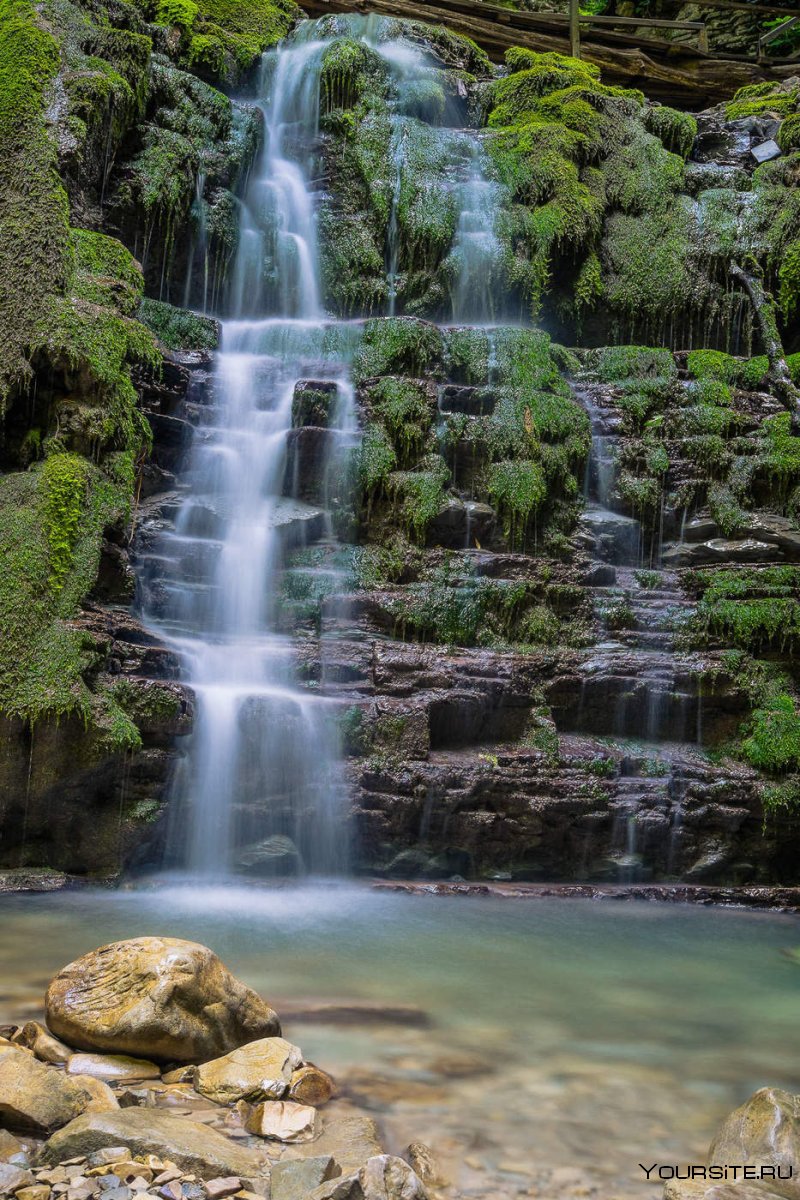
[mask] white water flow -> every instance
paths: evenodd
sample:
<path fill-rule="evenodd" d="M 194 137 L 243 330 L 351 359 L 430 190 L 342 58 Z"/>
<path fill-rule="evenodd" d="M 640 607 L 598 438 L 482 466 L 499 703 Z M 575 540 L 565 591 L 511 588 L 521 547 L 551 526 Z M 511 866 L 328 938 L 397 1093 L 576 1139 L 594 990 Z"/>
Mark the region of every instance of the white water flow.
<path fill-rule="evenodd" d="M 319 58 L 323 44 L 303 34 L 314 30 L 311 24 L 265 60 L 264 105 L 265 145 L 243 201 L 239 250 L 232 282 L 232 318 L 224 321 L 210 404 L 196 433 L 175 530 L 162 538 L 150 616 L 181 654 L 185 677 L 197 695 L 197 715 L 191 746 L 174 783 L 169 863 L 205 877 L 243 870 L 257 873 L 335 875 L 347 870 L 347 840 L 335 707 L 322 686 L 310 691 L 297 685 L 292 642 L 281 630 L 281 580 L 287 552 L 329 534 L 325 511 L 292 498 L 294 470 L 286 455 L 295 388 L 302 378 L 326 383 L 337 393 L 328 434 L 328 464 L 352 431 L 352 397 L 346 351 L 347 329 L 326 322 L 321 309 L 314 198 L 309 186 L 317 139 Z"/>
<path fill-rule="evenodd" d="M 197 712 L 190 747 L 174 779 L 166 863 L 205 877 L 238 873 L 336 875 L 347 869 L 346 793 L 339 765 L 338 710 L 320 666 L 310 688 L 297 684 L 294 651 L 281 603 L 287 553 L 315 542 L 330 543 L 332 526 L 325 506 L 340 457 L 353 442 L 355 425 L 349 362 L 358 328 L 326 318 L 322 304 L 314 181 L 320 174 L 320 80 L 324 54 L 336 36 L 359 37 L 386 62 L 392 82 L 392 120 L 403 149 L 396 152 L 395 211 L 406 198 L 405 153 L 430 155 L 430 172 L 454 219 L 450 269 L 453 319 L 485 321 L 492 315 L 490 271 L 498 190 L 483 176 L 483 151 L 474 132 L 456 127 L 462 111 L 457 103 L 438 112 L 441 128 L 410 112 L 416 85 L 437 73 L 426 51 L 388 34 L 387 22 L 353 18 L 334 22 L 306 22 L 264 59 L 260 106 L 264 117 L 264 144 L 241 204 L 239 241 L 209 404 L 202 407 L 174 530 L 163 534 L 144 568 L 145 614 L 182 657 L 183 675 L 196 694 Z M 329 422 L 322 459 L 313 456 L 315 507 L 295 499 L 309 490 L 299 467 L 302 429 L 292 430 L 295 389 L 301 380 L 313 381 L 335 397 Z M 387 247 L 387 267 L 402 268 L 401 246 Z"/>

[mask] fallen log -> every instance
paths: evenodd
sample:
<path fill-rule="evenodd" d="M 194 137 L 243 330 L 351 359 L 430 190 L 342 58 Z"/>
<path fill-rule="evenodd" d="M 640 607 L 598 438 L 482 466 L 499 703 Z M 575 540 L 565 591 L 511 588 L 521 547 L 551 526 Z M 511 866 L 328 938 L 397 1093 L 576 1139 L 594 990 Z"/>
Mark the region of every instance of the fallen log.
<path fill-rule="evenodd" d="M 582 57 L 600 68 L 607 82 L 640 88 L 650 97 L 675 106 L 698 110 L 730 98 L 737 89 L 748 84 L 781 77 L 781 72 L 762 64 L 708 57 L 685 45 L 593 31 L 582 40 Z M 495 61 L 502 61 L 506 50 L 513 46 L 524 46 L 539 51 L 570 52 L 569 31 L 565 24 L 563 36 L 557 32 L 550 17 L 544 17 L 541 30 L 515 26 L 513 10 L 506 10 L 509 20 L 493 20 L 479 14 L 479 7 L 447 0 L 451 7 L 419 0 L 305 0 L 302 7 L 312 17 L 338 13 L 370 12 L 444 25 L 475 40 Z M 646 43 L 649 54 L 636 47 Z M 660 47 L 658 58 L 654 47 Z M 536 14 L 524 14 L 529 19 Z"/>
<path fill-rule="evenodd" d="M 730 273 L 744 288 L 749 298 L 756 317 L 769 366 L 768 378 L 775 395 L 791 413 L 795 429 L 800 428 L 800 392 L 792 380 L 777 324 L 774 301 L 763 285 L 763 275 L 759 266 L 753 262 L 748 263 L 747 269 L 733 261 L 730 266 Z"/>

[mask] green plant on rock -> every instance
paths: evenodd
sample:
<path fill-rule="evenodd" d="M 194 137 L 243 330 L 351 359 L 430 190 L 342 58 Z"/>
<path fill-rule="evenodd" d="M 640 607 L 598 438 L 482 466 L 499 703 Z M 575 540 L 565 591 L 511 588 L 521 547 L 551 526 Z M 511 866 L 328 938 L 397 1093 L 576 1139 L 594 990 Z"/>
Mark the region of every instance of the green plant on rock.
<path fill-rule="evenodd" d="M 704 569 L 691 573 L 687 581 L 692 589 L 701 593 L 694 625 L 703 638 L 711 636 L 728 645 L 755 653 L 771 648 L 793 653 L 800 644 L 800 568 L 786 565 L 777 567 Z M 763 687 L 757 693 L 757 698 L 762 697 Z"/>
<path fill-rule="evenodd" d="M 537 463 L 529 461 L 507 461 L 494 462 L 488 470 L 487 489 L 503 520 L 506 534 L 513 546 L 524 544 L 527 527 L 530 519 L 541 507 L 547 495 L 546 479 L 541 466 Z"/>
<path fill-rule="evenodd" d="M 179 64 L 199 69 L 209 77 L 222 82 L 233 83 L 243 78 L 256 64 L 261 54 L 285 36 L 302 13 L 293 0 L 146 0 L 149 17 L 156 22 L 181 29 L 183 36 L 176 56 Z"/>
<path fill-rule="evenodd" d="M 794 698 L 787 694 L 779 694 L 769 699 L 765 706 L 754 710 L 749 725 L 749 732 L 742 744 L 744 755 L 751 765 L 770 773 L 781 773 L 800 768 L 800 716 Z"/>
<path fill-rule="evenodd" d="M 369 390 L 369 400 L 375 413 L 382 421 L 392 440 L 400 465 L 405 466 L 420 453 L 432 423 L 432 411 L 431 404 L 425 386 L 414 380 L 391 376 L 383 378 Z"/>
<path fill-rule="evenodd" d="M 758 456 L 758 470 L 785 496 L 800 477 L 800 440 L 792 432 L 791 413 L 780 413 L 764 420 L 761 426 L 761 441 Z"/>
<path fill-rule="evenodd" d="M 729 121 L 768 113 L 777 116 L 788 116 L 796 112 L 800 98 L 800 89 L 796 87 L 782 88 L 779 83 L 766 81 L 741 87 L 734 95 L 733 100 L 726 104 L 726 116 Z"/>
<path fill-rule="evenodd" d="M 780 148 L 784 154 L 788 154 L 796 150 L 800 150 L 800 112 L 789 115 L 781 122 L 776 139 Z"/>
<path fill-rule="evenodd" d="M 689 157 L 697 134 L 697 121 L 689 114 L 662 105 L 647 107 L 644 114 L 644 124 L 647 130 L 659 139 L 667 150 L 685 159 Z"/>
<path fill-rule="evenodd" d="M 794 774 L 779 782 L 766 785 L 762 790 L 762 800 L 765 816 L 775 815 L 783 811 L 795 812 L 800 806 L 800 777 Z"/>
<path fill-rule="evenodd" d="M 586 357 L 587 368 L 593 376 L 602 382 L 621 382 L 631 380 L 654 380 L 659 382 L 677 377 L 677 368 L 672 354 L 669 350 L 650 347 L 618 345 L 606 347 L 592 352 Z"/>
<path fill-rule="evenodd" d="M 55 589 L 59 589 L 69 568 L 73 549 L 79 533 L 80 523 L 87 497 L 88 471 L 89 465 L 85 459 L 75 454 L 53 454 L 45 460 L 42 474 L 44 510 L 43 524 L 48 543 L 51 567 L 50 586 Z"/>
<path fill-rule="evenodd" d="M 435 326 L 412 318 L 405 317 L 369 320 L 365 323 L 362 338 L 352 367 L 355 382 L 360 383 L 379 376 L 393 374 L 418 376 L 439 370 L 443 355 L 443 343 L 441 333 Z"/>
<path fill-rule="evenodd" d="M 365 431 L 357 454 L 356 471 L 359 484 L 369 501 L 376 493 L 384 488 L 391 473 L 395 468 L 397 460 L 395 451 L 385 430 L 379 424 L 370 424 Z"/>
<path fill-rule="evenodd" d="M 492 348 L 488 331 L 477 327 L 457 327 L 445 331 L 445 362 L 448 378 L 463 384 L 480 384 L 489 381 Z"/>
<path fill-rule="evenodd" d="M 769 362 L 765 355 L 746 360 L 738 359 L 717 350 L 694 350 L 687 357 L 687 366 L 692 375 L 701 381 L 713 380 L 745 389 L 755 390 L 761 385 L 769 368 Z"/>
<path fill-rule="evenodd" d="M 219 340 L 219 328 L 216 321 L 193 312 L 151 299 L 142 299 L 138 314 L 139 320 L 150 329 L 162 345 L 172 350 L 213 350 L 217 348 Z"/>
<path fill-rule="evenodd" d="M 337 109 L 352 109 L 365 96 L 371 95 L 379 97 L 386 93 L 388 75 L 385 63 L 373 50 L 362 42 L 353 38 L 337 38 L 325 49 L 322 59 L 320 75 L 320 90 L 324 113 L 329 113 Z"/>
<path fill-rule="evenodd" d="M 710 486 L 708 494 L 708 503 L 712 517 L 726 537 L 731 537 L 747 523 L 748 515 L 743 509 L 730 487 L 723 483 L 716 482 Z"/>
<path fill-rule="evenodd" d="M 430 455 L 421 461 L 413 471 L 396 471 L 389 475 L 386 485 L 396 505 L 400 524 L 419 542 L 423 542 L 430 524 L 440 512 L 445 501 L 445 486 L 449 479 L 450 473 L 444 461 L 437 455 Z"/>

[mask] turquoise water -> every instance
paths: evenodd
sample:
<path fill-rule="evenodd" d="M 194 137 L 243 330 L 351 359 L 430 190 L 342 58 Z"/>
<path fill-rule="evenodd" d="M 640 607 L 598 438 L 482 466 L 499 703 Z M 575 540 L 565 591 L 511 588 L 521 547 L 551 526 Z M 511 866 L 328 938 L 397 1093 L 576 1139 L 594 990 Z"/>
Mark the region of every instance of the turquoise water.
<path fill-rule="evenodd" d="M 37 1013 L 44 984 L 61 964 L 95 946 L 127 936 L 157 934 L 186 937 L 212 946 L 235 972 L 286 1013 L 285 1034 L 336 1075 L 345 1093 L 378 1116 L 394 1149 L 419 1139 L 434 1146 L 460 1196 L 645 1195 L 639 1162 L 698 1162 L 720 1117 L 765 1083 L 800 1091 L 800 1053 L 794 1052 L 800 999 L 800 969 L 782 952 L 800 943 L 800 928 L 794 918 L 732 910 L 604 902 L 423 897 L 345 887 L 271 890 L 233 888 L 74 893 L 4 898 L 0 904 L 0 1022 Z M 304 1002 L 344 1002 L 416 1006 L 428 1023 L 292 1021 L 291 1010 Z"/>

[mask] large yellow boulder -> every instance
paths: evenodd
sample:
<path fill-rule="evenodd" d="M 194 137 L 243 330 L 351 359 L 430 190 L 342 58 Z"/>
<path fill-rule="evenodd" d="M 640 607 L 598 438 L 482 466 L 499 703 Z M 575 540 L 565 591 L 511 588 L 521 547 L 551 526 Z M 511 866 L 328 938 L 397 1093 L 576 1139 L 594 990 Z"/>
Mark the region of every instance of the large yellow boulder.
<path fill-rule="evenodd" d="M 47 1023 L 52 1032 L 76 1048 L 167 1061 L 199 1063 L 222 1055 L 253 1040 L 280 1035 L 280 1024 L 274 1011 L 253 991 L 235 978 L 209 948 L 196 943 L 170 938 L 144 937 L 111 944 L 90 952 L 62 969 L 50 984 L 46 997 Z"/>

